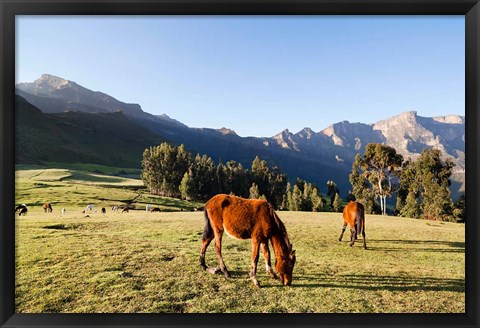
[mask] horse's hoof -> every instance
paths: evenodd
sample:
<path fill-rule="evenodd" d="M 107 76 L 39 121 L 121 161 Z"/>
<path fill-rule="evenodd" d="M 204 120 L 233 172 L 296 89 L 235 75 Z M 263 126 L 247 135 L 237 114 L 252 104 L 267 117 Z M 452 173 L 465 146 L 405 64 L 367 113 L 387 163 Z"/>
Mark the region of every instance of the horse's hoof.
<path fill-rule="evenodd" d="M 212 274 L 216 274 L 222 271 L 221 270 L 219 267 L 214 267 L 216 268 L 207 268 L 206 271 Z"/>

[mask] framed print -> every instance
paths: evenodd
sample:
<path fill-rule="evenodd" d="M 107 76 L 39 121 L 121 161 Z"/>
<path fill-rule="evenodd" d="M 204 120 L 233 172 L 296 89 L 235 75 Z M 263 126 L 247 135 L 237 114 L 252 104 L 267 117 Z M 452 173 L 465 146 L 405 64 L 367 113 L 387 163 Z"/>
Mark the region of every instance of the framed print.
<path fill-rule="evenodd" d="M 0 323 L 1 327 L 66 326 L 203 326 L 220 325 L 352 327 L 356 325 L 478 327 L 478 287 L 479 87 L 480 9 L 478 1 L 233 1 L 22 1 L 1 0 L 1 198 L 1 252 Z"/>

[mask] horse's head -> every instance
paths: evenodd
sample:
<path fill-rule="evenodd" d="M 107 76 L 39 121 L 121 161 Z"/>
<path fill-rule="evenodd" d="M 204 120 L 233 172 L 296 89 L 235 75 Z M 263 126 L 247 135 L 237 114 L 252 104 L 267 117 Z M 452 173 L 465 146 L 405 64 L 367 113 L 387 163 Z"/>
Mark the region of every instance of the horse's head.
<path fill-rule="evenodd" d="M 281 258 L 277 260 L 276 265 L 276 270 L 279 276 L 280 281 L 286 286 L 291 285 L 294 265 L 295 265 L 296 258 L 295 251 L 290 248 L 290 251 L 288 255 Z"/>

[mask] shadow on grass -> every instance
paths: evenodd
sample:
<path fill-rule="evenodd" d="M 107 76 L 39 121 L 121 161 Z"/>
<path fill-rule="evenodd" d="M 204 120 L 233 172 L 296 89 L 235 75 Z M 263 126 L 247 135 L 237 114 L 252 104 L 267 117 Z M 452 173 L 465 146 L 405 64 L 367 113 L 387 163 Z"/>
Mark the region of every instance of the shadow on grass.
<path fill-rule="evenodd" d="M 407 240 L 379 239 L 373 239 L 369 240 L 367 237 L 367 246 L 370 250 L 387 251 L 385 252 L 394 251 L 399 251 L 406 250 L 410 251 L 427 252 L 454 253 L 465 253 L 465 242 L 455 242 L 432 240 Z M 389 243 L 391 247 L 370 246 L 377 243 Z M 396 245 L 411 245 L 414 247 L 393 247 Z M 439 246 L 450 247 L 448 248 L 436 248 L 430 246 Z M 426 246 L 422 248 L 414 246 L 417 246 L 415 245 Z"/>
<path fill-rule="evenodd" d="M 292 287 L 313 288 L 342 288 L 366 290 L 409 291 L 436 291 L 465 292 L 465 281 L 461 279 L 421 277 L 389 276 L 363 275 L 342 275 L 336 276 L 314 275 L 301 275 L 294 277 Z M 310 283 L 314 281 L 319 281 L 316 283 Z"/>
<path fill-rule="evenodd" d="M 442 245 L 451 247 L 464 248 L 465 246 L 465 242 L 452 242 L 436 240 L 403 240 L 383 239 L 370 239 L 371 242 L 383 242 L 402 243 L 406 244 L 425 245 Z"/>
<path fill-rule="evenodd" d="M 296 275 L 294 274 L 291 288 L 335 288 L 365 290 L 378 291 L 378 290 L 395 291 L 427 291 L 454 292 L 465 293 L 465 281 L 462 279 L 438 278 L 424 277 L 373 275 L 326 275 L 316 274 L 310 275 L 306 274 Z M 280 288 L 284 287 L 279 280 L 256 273 L 262 288 Z M 249 272 L 244 270 L 229 270 L 231 277 L 226 279 L 249 279 Z M 216 274 L 224 276 L 220 271 Z"/>

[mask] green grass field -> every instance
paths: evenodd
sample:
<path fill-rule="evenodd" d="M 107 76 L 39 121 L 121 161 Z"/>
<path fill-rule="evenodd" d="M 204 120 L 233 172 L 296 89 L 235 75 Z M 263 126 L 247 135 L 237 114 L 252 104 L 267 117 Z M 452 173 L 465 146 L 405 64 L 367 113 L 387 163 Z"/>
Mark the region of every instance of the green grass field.
<path fill-rule="evenodd" d="M 367 250 L 363 250 L 361 240 L 352 247 L 348 247 L 349 231 L 345 233 L 344 241 L 338 242 L 342 222 L 340 213 L 279 212 L 298 255 L 291 286 L 285 287 L 265 274 L 263 256 L 259 261 L 258 278 L 262 288 L 256 290 L 248 277 L 250 266 L 250 242 L 223 237 L 223 256 L 232 276 L 212 275 L 202 270 L 198 259 L 204 220 L 202 212 L 186 212 L 197 205 L 173 199 L 150 196 L 132 188 L 123 188 L 124 181 L 109 181 L 114 185 L 107 185 L 96 177 L 89 179 L 90 171 L 53 168 L 43 172 L 26 169 L 17 170 L 16 204 L 25 203 L 29 206 L 28 215 L 16 218 L 16 313 L 56 312 L 79 313 L 105 312 L 112 313 L 155 313 L 159 312 L 192 313 L 258 313 L 340 313 L 463 313 L 465 309 L 465 226 L 460 224 L 366 215 Z M 132 201 L 137 209 L 127 213 L 111 212 L 109 205 Z M 80 212 L 88 202 L 107 209 L 107 214 L 95 213 L 88 216 Z M 212 244 L 207 251 L 207 265 L 218 266 Z M 146 203 L 160 205 L 164 211 L 160 213 L 145 213 Z M 53 213 L 44 213 L 41 204 L 50 200 L 54 209 Z M 67 209 L 65 217 L 59 212 L 62 207 Z M 79 174 L 85 180 L 71 179 Z"/>

